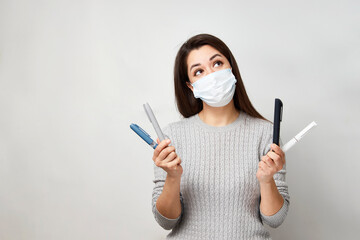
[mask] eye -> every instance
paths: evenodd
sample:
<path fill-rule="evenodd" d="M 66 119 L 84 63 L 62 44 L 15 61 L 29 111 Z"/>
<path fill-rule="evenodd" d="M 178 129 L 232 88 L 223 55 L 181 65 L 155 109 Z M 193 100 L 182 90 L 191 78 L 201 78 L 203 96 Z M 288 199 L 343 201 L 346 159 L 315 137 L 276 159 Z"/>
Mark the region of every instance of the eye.
<path fill-rule="evenodd" d="M 221 63 L 219 64 L 222 65 L 222 62 L 220 61 L 216 61 L 214 65 L 214 67 L 217 63 Z"/>
<path fill-rule="evenodd" d="M 199 75 L 196 73 L 201 72 L 199 74 L 203 71 L 200 69 L 198 69 L 194 71 L 194 76 L 195 76 Z"/>

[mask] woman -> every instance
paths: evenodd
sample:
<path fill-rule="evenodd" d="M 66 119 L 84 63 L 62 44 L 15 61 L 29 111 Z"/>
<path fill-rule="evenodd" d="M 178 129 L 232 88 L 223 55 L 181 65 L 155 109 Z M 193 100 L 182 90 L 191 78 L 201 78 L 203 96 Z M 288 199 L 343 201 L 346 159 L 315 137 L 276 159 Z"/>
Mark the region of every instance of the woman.
<path fill-rule="evenodd" d="M 162 129 L 168 138 L 161 142 L 157 139 L 158 145 L 154 152 L 153 159 L 154 163 L 155 185 L 152 196 L 152 208 L 155 219 L 162 228 L 172 231 L 167 235 L 167 239 L 271 239 L 270 235 L 263 223 L 275 228 L 282 224 L 287 214 L 290 202 L 287 183 L 285 181 L 285 155 L 278 145 L 272 144 L 272 123 L 260 115 L 251 104 L 244 87 L 237 64 L 229 48 L 217 37 L 207 34 L 198 34 L 183 44 L 177 53 L 174 70 L 175 95 L 179 112 L 184 116 L 182 120 L 168 124 Z"/>

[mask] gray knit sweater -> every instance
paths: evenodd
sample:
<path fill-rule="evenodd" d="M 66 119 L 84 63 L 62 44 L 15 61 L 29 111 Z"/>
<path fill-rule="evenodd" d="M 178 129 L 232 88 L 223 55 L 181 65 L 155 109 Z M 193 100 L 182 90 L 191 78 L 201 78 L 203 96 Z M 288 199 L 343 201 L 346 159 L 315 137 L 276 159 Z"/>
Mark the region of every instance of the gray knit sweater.
<path fill-rule="evenodd" d="M 233 122 L 225 126 L 218 127 L 209 125 L 202 121 L 197 114 L 179 121 L 170 123 L 163 128 L 163 132 L 172 141 L 170 145 L 174 146 L 177 154 L 182 160 L 183 173 L 181 177 L 179 198 L 181 202 L 182 211 L 180 216 L 175 219 L 170 219 L 160 214 L 156 207 L 156 201 L 162 192 L 167 173 L 161 168 L 154 165 L 154 186 L 152 196 L 152 209 L 155 219 L 160 226 L 167 230 L 173 229 L 166 237 L 166 239 L 179 239 L 183 240 L 190 239 L 271 239 L 269 231 L 264 227 L 263 223 L 275 228 L 281 225 L 286 217 L 289 208 L 290 200 L 287 183 L 285 182 L 286 164 L 273 177 L 280 193 L 285 200 L 281 209 L 273 215 L 269 216 L 263 215 L 260 209 L 260 186 L 256 174 L 261 156 L 266 155 L 272 142 L 273 124 L 267 121 L 252 117 L 241 110 L 239 117 Z M 282 141 L 280 137 L 280 146 L 282 146 Z"/>

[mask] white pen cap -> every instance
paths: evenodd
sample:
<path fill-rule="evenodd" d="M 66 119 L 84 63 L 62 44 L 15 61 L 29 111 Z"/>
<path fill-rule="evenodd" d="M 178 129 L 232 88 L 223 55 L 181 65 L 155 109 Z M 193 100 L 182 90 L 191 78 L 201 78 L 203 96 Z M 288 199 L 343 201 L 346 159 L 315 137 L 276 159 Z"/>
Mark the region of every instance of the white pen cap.
<path fill-rule="evenodd" d="M 286 152 L 288 150 L 298 142 L 307 132 L 315 126 L 317 126 L 317 125 L 314 121 L 311 123 L 306 127 L 299 133 L 293 138 L 283 146 L 280 148 L 284 151 L 282 152 Z"/>
<path fill-rule="evenodd" d="M 315 126 L 317 126 L 317 125 L 314 121 L 312 122 L 299 133 L 295 136 L 295 139 L 298 141 L 312 128 Z"/>

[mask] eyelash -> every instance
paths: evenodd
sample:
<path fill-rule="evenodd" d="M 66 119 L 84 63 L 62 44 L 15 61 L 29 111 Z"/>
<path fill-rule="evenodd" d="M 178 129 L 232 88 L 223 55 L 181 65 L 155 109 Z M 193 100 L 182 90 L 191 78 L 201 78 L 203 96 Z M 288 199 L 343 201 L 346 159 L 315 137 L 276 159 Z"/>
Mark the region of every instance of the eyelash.
<path fill-rule="evenodd" d="M 197 71 L 201 70 L 202 69 L 197 69 L 195 70 L 193 75 L 196 76 L 198 75 L 196 75 Z M 217 61 L 213 64 L 219 63 L 223 64 L 222 61 L 218 60 L 220 61 Z"/>

